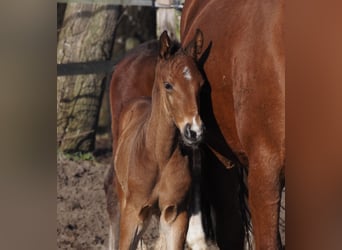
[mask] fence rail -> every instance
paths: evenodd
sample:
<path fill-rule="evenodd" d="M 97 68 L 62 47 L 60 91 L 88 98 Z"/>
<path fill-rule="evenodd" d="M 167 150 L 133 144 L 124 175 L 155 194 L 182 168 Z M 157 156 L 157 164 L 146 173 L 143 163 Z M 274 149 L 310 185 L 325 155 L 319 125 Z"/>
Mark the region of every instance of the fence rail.
<path fill-rule="evenodd" d="M 111 4 L 115 5 L 132 6 L 148 6 L 158 8 L 174 8 L 181 9 L 183 8 L 183 4 L 179 1 L 173 1 L 173 3 L 169 5 L 170 4 L 165 4 L 157 3 L 156 0 L 57 0 L 57 3 L 73 3 L 94 4 Z"/>
<path fill-rule="evenodd" d="M 95 62 L 75 63 L 61 64 L 57 64 L 57 76 L 79 75 L 90 74 L 109 73 L 113 71 L 116 63 L 116 61 L 93 61 Z"/>
<path fill-rule="evenodd" d="M 116 63 L 121 59 L 123 55 L 121 55 L 116 58 L 117 59 L 105 61 L 98 61 L 77 63 L 57 64 L 57 76 L 80 75 L 88 74 L 109 73 L 113 71 Z M 95 4 L 108 4 L 128 6 L 146 6 L 158 8 L 168 8 L 183 9 L 183 1 L 179 0 L 175 0 L 170 4 L 165 4 L 157 3 L 157 0 L 57 0 L 57 3 L 72 3 Z"/>

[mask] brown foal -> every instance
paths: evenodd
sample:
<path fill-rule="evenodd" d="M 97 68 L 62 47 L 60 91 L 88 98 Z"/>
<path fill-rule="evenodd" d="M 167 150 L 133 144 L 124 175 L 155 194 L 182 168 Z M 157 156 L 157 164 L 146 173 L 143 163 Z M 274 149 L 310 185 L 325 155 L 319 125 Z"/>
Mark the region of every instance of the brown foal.
<path fill-rule="evenodd" d="M 203 42 L 203 34 L 198 30 L 188 47 L 180 49 L 172 55 L 170 51 L 171 46 L 169 37 L 165 31 L 161 36 L 159 55 L 155 70 L 155 78 L 151 98 L 137 98 L 124 105 L 119 120 L 118 142 L 115 151 L 114 165 L 116 174 L 116 187 L 119 200 L 120 219 L 119 250 L 135 249 L 154 211 L 160 215 L 160 232 L 166 241 L 166 249 L 183 249 L 188 225 L 188 199 L 191 182 L 191 177 L 188 154 L 186 148 L 195 146 L 201 141 L 203 133 L 203 127 L 199 112 L 199 92 L 203 83 L 203 79 L 196 65 L 196 60 L 201 50 Z"/>

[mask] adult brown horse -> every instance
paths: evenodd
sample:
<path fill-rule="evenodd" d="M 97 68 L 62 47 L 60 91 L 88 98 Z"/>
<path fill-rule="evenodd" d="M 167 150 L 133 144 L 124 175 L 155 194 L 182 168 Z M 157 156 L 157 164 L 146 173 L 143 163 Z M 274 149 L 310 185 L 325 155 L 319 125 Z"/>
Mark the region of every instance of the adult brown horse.
<path fill-rule="evenodd" d="M 194 0 L 185 2 L 181 20 L 181 41 L 183 45 L 189 43 L 190 39 L 198 28 L 202 30 L 206 37 L 204 46 L 207 50 L 205 55 L 204 70 L 208 83 L 206 89 L 212 98 L 207 103 L 212 105 L 202 105 L 202 117 L 207 129 L 206 141 L 209 148 L 223 165 L 236 156 L 237 162 L 248 168 L 248 177 L 247 184 L 249 192 L 249 203 L 255 243 L 255 249 L 276 249 L 280 247 L 278 228 L 280 193 L 285 162 L 285 65 L 283 35 L 283 23 L 284 1 L 264 0 L 248 0 L 244 1 L 228 0 L 214 0 L 208 1 Z M 225 194 L 226 190 L 221 190 L 221 195 Z"/>
<path fill-rule="evenodd" d="M 188 224 L 187 203 L 190 189 L 191 177 L 188 155 L 184 146 L 191 147 L 198 144 L 202 137 L 203 130 L 198 108 L 198 99 L 199 90 L 203 82 L 203 78 L 197 68 L 195 61 L 197 53 L 201 48 L 203 39 L 201 32 L 197 32 L 190 46 L 174 54 L 170 54 L 171 44 L 166 32 L 161 35 L 159 58 L 156 64 L 152 98 L 142 98 L 134 99 L 124 105 L 120 113 L 118 126 L 114 165 L 116 172 L 115 178 L 116 189 L 120 203 L 120 236 L 119 249 L 135 249 L 153 211 L 157 210 L 161 215 L 161 229 L 165 236 L 167 249 L 183 249 Z"/>

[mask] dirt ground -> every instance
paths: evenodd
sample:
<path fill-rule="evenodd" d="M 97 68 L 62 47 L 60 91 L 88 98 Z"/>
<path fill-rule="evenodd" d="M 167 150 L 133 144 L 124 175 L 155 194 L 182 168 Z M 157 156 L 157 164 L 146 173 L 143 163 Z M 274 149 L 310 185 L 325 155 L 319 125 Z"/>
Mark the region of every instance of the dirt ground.
<path fill-rule="evenodd" d="M 110 164 L 111 158 L 110 148 L 103 144 L 94 154 L 94 158 L 89 160 L 73 159 L 62 154 L 58 154 L 57 161 L 57 249 L 74 249 L 78 250 L 103 249 L 108 249 L 108 220 L 105 203 L 105 197 L 103 187 L 103 182 L 105 174 Z M 158 234 L 157 221 L 154 219 L 144 237 L 144 241 L 146 245 L 141 248 L 145 249 L 153 249 L 157 242 Z M 285 238 L 285 214 L 282 208 L 281 231 L 283 241 Z M 217 249 L 214 245 L 210 249 Z M 282 202 L 284 205 L 285 198 Z"/>
<path fill-rule="evenodd" d="M 109 159 L 104 158 L 100 161 L 93 160 L 89 161 L 77 160 L 71 160 L 59 154 L 57 164 L 57 249 L 106 249 L 108 234 L 108 224 L 106 216 L 105 203 L 105 197 L 103 189 L 103 184 L 104 174 L 109 164 Z"/>
<path fill-rule="evenodd" d="M 88 161 L 80 160 L 72 160 L 63 155 L 59 155 L 57 163 L 57 249 L 70 249 L 85 250 L 96 249 L 100 250 L 104 249 L 108 249 L 108 227 L 109 227 L 104 194 L 103 185 L 104 176 L 110 164 L 111 156 L 107 156 Z M 158 222 L 156 218 L 153 218 L 151 223 L 144 236 L 143 242 L 140 247 L 141 250 L 146 250 L 153 249 L 161 243 L 157 241 L 159 237 Z M 209 249 L 218 249 L 213 246 Z"/>

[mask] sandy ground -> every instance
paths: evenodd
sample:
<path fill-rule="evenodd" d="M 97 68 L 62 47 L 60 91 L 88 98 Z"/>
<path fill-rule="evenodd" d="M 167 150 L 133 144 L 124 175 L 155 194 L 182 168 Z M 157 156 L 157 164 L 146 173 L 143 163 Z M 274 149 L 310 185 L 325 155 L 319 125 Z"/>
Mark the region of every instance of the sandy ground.
<path fill-rule="evenodd" d="M 75 249 L 79 250 L 96 249 L 107 249 L 108 243 L 108 219 L 106 209 L 103 185 L 104 176 L 110 164 L 111 158 L 110 150 L 101 150 L 96 154 L 94 159 L 88 161 L 71 159 L 61 154 L 58 155 L 57 166 L 57 249 Z M 143 245 L 142 249 L 152 249 L 157 243 L 158 233 L 157 220 L 154 219 L 144 237 L 145 246 Z M 285 214 L 282 208 L 281 213 L 282 217 L 281 222 L 282 226 L 280 228 L 283 240 L 285 239 L 285 222 L 284 224 Z M 281 204 L 285 205 L 285 198 Z M 217 249 L 213 245 L 210 249 Z"/>

